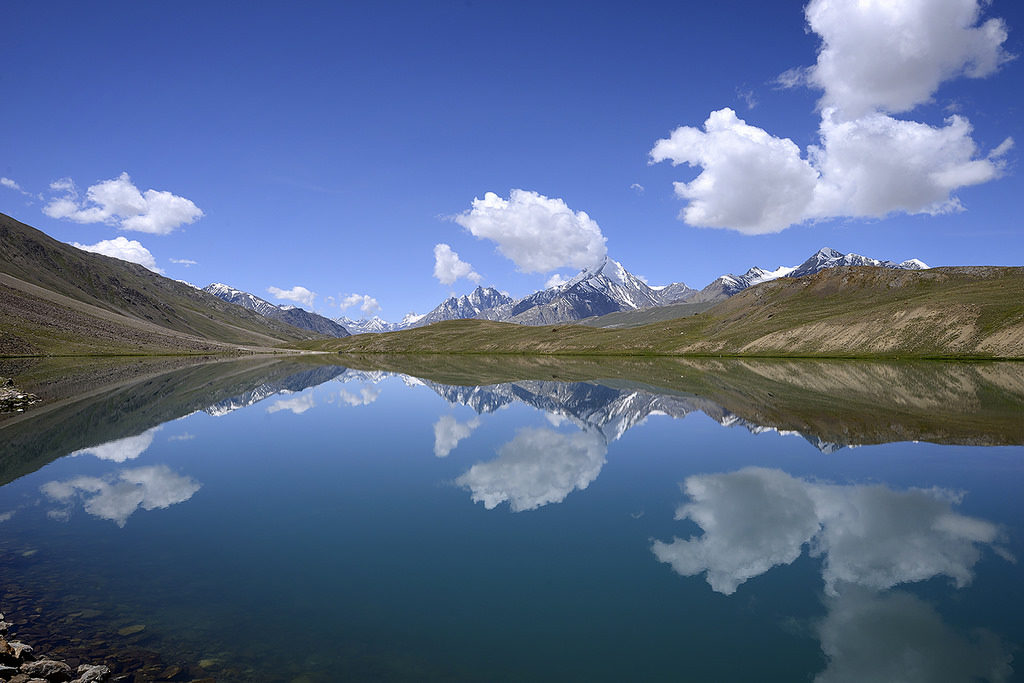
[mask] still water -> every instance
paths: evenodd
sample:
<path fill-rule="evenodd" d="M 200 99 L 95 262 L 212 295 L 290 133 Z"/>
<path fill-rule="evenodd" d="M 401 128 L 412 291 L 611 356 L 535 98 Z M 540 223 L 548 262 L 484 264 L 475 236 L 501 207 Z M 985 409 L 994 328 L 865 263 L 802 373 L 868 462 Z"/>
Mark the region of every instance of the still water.
<path fill-rule="evenodd" d="M 636 361 L 626 365 L 521 360 L 345 361 L 344 365 L 274 361 L 211 363 L 44 404 L 0 423 L 0 607 L 20 622 L 17 635 L 72 652 L 145 651 L 161 656 L 147 671 L 180 664 L 184 677 L 205 675 L 228 681 L 440 680 L 1021 681 L 1024 599 L 1024 365 Z"/>

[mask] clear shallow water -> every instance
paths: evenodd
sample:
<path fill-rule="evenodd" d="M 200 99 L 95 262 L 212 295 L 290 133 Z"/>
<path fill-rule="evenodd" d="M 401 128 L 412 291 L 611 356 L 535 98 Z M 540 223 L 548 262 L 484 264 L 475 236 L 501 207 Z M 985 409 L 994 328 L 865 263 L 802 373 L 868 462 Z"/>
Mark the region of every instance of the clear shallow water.
<path fill-rule="evenodd" d="M 1018 366 L 914 368 L 810 363 L 701 368 L 697 379 L 661 390 L 622 379 L 568 383 L 553 381 L 449 385 L 399 374 L 287 363 L 253 369 L 243 364 L 172 374 L 0 429 L 4 444 L 0 501 L 0 601 L 38 599 L 46 610 L 28 620 L 60 640 L 84 632 L 115 647 L 146 648 L 225 680 L 451 679 L 486 680 L 1018 680 L 1024 615 L 1024 447 L 1017 444 L 1022 414 Z M 917 435 L 957 445 L 902 441 L 855 447 L 851 444 Z M 117 635 L 139 624 L 145 631 Z"/>

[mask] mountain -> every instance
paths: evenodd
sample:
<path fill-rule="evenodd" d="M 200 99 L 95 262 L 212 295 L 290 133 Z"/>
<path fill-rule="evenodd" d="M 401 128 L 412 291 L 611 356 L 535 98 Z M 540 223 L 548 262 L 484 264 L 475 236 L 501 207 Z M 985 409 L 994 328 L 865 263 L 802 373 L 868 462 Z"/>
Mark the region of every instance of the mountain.
<path fill-rule="evenodd" d="M 188 285 L 157 274 L 137 264 L 81 250 L 53 238 L 6 215 L 0 214 L 0 355 L 225 352 L 241 345 L 267 347 L 320 337 L 314 333 L 248 311 Z"/>
<path fill-rule="evenodd" d="M 343 340 L 305 345 L 311 348 L 358 353 L 505 353 L 605 355 L 719 355 L 782 357 L 1024 358 L 1024 268 L 982 266 L 937 268 L 922 270 L 846 266 L 828 268 L 801 278 L 780 277 L 749 288 L 699 314 L 631 328 L 594 328 L 581 325 L 529 327 L 479 320 L 448 321 L 427 327 L 356 340 Z"/>
<path fill-rule="evenodd" d="M 926 264 L 916 258 L 897 263 L 886 260 L 878 260 L 853 253 L 845 254 L 825 246 L 798 266 L 782 267 L 770 271 L 754 266 L 742 275 L 727 274 L 720 277 L 686 300 L 692 303 L 701 303 L 722 301 L 754 285 L 783 277 L 796 278 L 817 273 L 824 269 L 845 266 L 869 266 L 905 270 L 920 270 L 929 268 Z"/>
<path fill-rule="evenodd" d="M 504 321 L 528 325 L 539 325 L 578 321 L 585 318 L 626 310 L 634 310 L 656 306 L 662 302 L 660 293 L 629 272 L 618 262 L 606 257 L 596 267 L 585 269 L 568 282 L 536 293 L 515 302 Z M 672 293 L 678 292 L 678 287 L 674 286 Z"/>
<path fill-rule="evenodd" d="M 344 337 L 350 334 L 343 326 L 327 318 L 300 308 L 291 306 L 278 306 L 268 302 L 250 293 L 235 289 L 222 283 L 214 283 L 204 288 L 204 291 L 230 303 L 236 304 L 269 318 L 281 321 L 299 328 L 312 331 L 330 337 Z"/>
<path fill-rule="evenodd" d="M 482 313 L 513 303 L 513 299 L 493 288 L 478 286 L 474 291 L 467 295 L 448 298 L 423 317 L 414 323 L 415 326 L 422 326 L 441 321 L 482 317 Z"/>
<path fill-rule="evenodd" d="M 859 255 L 854 253 L 844 254 L 828 247 L 824 247 L 790 272 L 786 276 L 795 278 L 816 273 L 825 268 L 831 268 L 843 266 L 869 266 L 908 270 L 921 270 L 929 268 L 925 263 L 917 259 L 911 259 L 898 263 L 886 260 L 879 260 Z"/>

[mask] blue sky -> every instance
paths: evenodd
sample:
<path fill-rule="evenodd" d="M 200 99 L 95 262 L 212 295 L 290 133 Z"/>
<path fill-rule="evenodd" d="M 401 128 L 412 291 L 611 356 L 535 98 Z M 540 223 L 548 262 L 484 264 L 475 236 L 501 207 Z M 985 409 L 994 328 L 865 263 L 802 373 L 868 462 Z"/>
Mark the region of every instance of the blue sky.
<path fill-rule="evenodd" d="M 1024 7 L 1012 0 L 995 0 L 964 26 L 955 21 L 974 9 L 974 0 L 906 0 L 877 27 L 883 13 L 852 18 L 850 1 L 814 0 L 806 14 L 803 2 L 627 3 L 472 2 L 258 3 L 3 3 L 0 15 L 7 37 L 1 47 L 0 210 L 67 242 L 90 245 L 113 240 L 166 274 L 202 286 L 217 280 L 284 304 L 269 291 L 308 290 L 319 313 L 361 317 L 360 304 L 388 319 L 428 310 L 450 293 L 466 293 L 478 282 L 521 296 L 542 287 L 554 275 L 568 276 L 602 250 L 654 284 L 682 281 L 699 288 L 723 273 L 796 264 L 823 245 L 885 259 L 919 258 L 932 265 L 977 264 L 1021 265 L 1024 260 L 1019 149 L 1005 140 L 1024 141 L 1022 36 Z M 910 43 L 918 61 L 904 65 L 887 53 L 886 37 Z"/>

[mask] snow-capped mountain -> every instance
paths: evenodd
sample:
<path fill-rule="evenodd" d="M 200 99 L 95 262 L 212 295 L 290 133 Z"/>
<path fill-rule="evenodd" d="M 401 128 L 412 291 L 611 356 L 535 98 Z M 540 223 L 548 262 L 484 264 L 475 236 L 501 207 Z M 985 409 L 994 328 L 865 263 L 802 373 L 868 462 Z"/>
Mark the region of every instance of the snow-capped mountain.
<path fill-rule="evenodd" d="M 439 321 L 482 317 L 481 313 L 513 303 L 513 298 L 493 288 L 478 286 L 474 291 L 467 295 L 448 298 L 416 322 L 413 326 L 427 325 Z"/>
<path fill-rule="evenodd" d="M 844 266 L 870 266 L 894 269 L 915 270 L 927 269 L 928 265 L 917 259 L 911 259 L 898 263 L 887 260 L 879 260 L 859 255 L 854 253 L 844 254 L 833 249 L 826 247 L 821 249 L 800 265 L 787 274 L 790 277 L 800 277 L 818 272 L 823 269 Z"/>
<path fill-rule="evenodd" d="M 334 319 L 334 321 L 343 326 L 352 334 L 376 333 L 393 331 L 396 327 L 397 323 L 388 322 L 377 316 L 355 320 L 343 316 Z"/>
<path fill-rule="evenodd" d="M 343 326 L 325 317 L 294 306 L 277 306 L 250 293 L 242 291 L 221 283 L 213 283 L 202 290 L 225 301 L 239 305 L 266 317 L 278 320 L 297 327 L 333 337 L 344 337 L 350 334 Z"/>
<path fill-rule="evenodd" d="M 596 267 L 585 269 L 569 281 L 526 297 L 514 303 L 508 315 L 502 320 L 530 325 L 539 325 L 575 321 L 588 317 L 626 310 L 634 310 L 660 305 L 662 301 L 660 293 L 629 272 L 618 262 L 606 257 Z"/>
<path fill-rule="evenodd" d="M 720 301 L 732 296 L 754 285 L 783 277 L 795 278 L 813 274 L 825 269 L 843 266 L 869 266 L 911 270 L 919 270 L 929 268 L 925 263 L 917 259 L 911 259 L 898 263 L 891 261 L 874 259 L 853 253 L 845 254 L 825 246 L 798 266 L 787 267 L 783 266 L 770 271 L 754 266 L 742 275 L 728 274 L 721 276 L 688 299 L 694 303 Z"/>

